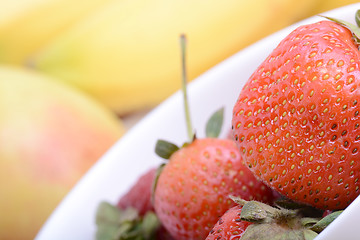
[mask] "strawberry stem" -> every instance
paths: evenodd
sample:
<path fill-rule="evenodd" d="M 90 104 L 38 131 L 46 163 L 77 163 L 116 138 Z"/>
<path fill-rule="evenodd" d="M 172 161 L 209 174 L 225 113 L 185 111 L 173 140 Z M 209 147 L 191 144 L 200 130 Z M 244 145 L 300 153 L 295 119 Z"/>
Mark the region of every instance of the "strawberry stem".
<path fill-rule="evenodd" d="M 188 136 L 190 141 L 193 141 L 194 135 L 190 116 L 188 100 L 187 93 L 187 81 L 186 62 L 186 37 L 183 33 L 180 37 L 181 52 L 182 62 L 182 87 L 184 103 L 185 115 L 187 128 Z"/>

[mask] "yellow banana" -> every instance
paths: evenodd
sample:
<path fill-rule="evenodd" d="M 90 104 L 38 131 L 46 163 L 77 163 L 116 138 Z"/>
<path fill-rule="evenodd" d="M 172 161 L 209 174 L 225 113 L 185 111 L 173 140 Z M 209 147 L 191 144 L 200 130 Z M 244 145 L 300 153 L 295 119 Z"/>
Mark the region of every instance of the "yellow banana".
<path fill-rule="evenodd" d="M 88 0 L 84 1 L 62 0 L 0 0 L 0 63 L 20 64 L 24 62 L 28 56 L 39 50 L 43 45 L 55 37 L 74 23 L 93 12 L 111 0 Z"/>
<path fill-rule="evenodd" d="M 111 3 L 101 11 L 84 20 L 48 46 L 33 59 L 32 63 L 34 67 L 74 85 L 89 93 L 118 113 L 122 114 L 148 107 L 153 107 L 180 87 L 180 58 L 178 42 L 178 38 L 181 33 L 186 33 L 188 40 L 188 65 L 189 79 L 192 79 L 219 62 L 257 40 L 298 20 L 309 16 L 323 0 L 306 0 L 302 1 L 294 0 L 229 0 L 215 1 L 193 0 L 119 0 Z"/>
<path fill-rule="evenodd" d="M 314 9 L 313 8 L 314 14 L 316 14 L 321 13 L 326 11 L 334 9 L 340 7 L 350 4 L 357 3 L 360 1 L 358 0 L 341 0 L 343 1 L 335 0 L 322 0 L 320 4 Z"/>

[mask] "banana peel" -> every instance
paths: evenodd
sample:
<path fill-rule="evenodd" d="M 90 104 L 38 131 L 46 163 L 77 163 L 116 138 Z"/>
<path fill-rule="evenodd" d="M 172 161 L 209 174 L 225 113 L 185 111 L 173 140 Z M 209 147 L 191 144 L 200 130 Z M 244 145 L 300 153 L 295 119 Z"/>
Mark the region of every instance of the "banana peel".
<path fill-rule="evenodd" d="M 321 1 L 319 5 L 315 10 L 314 14 L 316 14 L 331 10 L 337 8 L 347 5 L 360 2 L 357 0 L 345 0 L 341 1 L 337 0 L 329 0 L 325 1 Z"/>
<path fill-rule="evenodd" d="M 189 79 L 193 79 L 211 67 L 250 44 L 270 34 L 299 20 L 315 14 L 317 9 L 320 5 L 324 6 L 324 0 L 306 0 L 302 1 L 294 0 L 230 0 L 214 1 L 192 0 L 175 0 L 171 1 L 161 0 L 118 0 L 111 3 L 99 11 L 79 23 L 47 46 L 30 60 L 30 65 L 35 68 L 75 86 L 90 94 L 120 115 L 139 110 L 153 107 L 180 88 L 180 54 L 178 39 L 180 34 L 186 34 L 189 42 L 187 59 Z"/>
<path fill-rule="evenodd" d="M 24 64 L 28 57 L 38 51 L 47 43 L 78 21 L 94 12 L 107 3 L 113 0 L 88 0 L 84 1 L 62 0 L 0 0 L 0 63 L 13 64 L 19 65 Z"/>

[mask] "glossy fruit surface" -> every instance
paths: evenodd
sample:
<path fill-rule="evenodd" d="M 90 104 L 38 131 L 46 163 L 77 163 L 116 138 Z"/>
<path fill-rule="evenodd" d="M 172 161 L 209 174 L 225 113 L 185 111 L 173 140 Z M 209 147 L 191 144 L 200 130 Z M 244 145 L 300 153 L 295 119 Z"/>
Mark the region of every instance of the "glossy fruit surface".
<path fill-rule="evenodd" d="M 218 221 L 207 237 L 206 240 L 231 240 L 240 239 L 247 227 L 252 223 L 240 220 L 242 206 L 236 205 L 228 210 Z"/>
<path fill-rule="evenodd" d="M 360 88 L 360 54 L 350 31 L 336 23 L 327 20 L 299 27 L 285 38 L 257 69 L 244 86 L 234 107 L 232 124 L 236 141 L 245 162 L 257 176 L 281 193 L 294 200 L 304 202 L 320 208 L 340 209 L 345 207 L 359 195 L 360 166 L 358 162 L 360 146 L 360 119 L 359 114 Z"/>
<path fill-rule="evenodd" d="M 149 211 L 155 211 L 151 202 L 151 194 L 152 186 L 155 176 L 156 172 L 155 168 L 149 170 L 139 177 L 135 184 L 130 188 L 126 194 L 121 197 L 117 205 L 120 209 L 125 209 L 129 207 L 133 207 L 139 211 L 139 215 L 143 216 Z"/>
<path fill-rule="evenodd" d="M 208 234 L 218 219 L 227 210 L 236 204 L 229 198 L 229 194 L 241 197 L 245 199 L 257 199 L 261 201 L 268 202 L 272 201 L 272 191 L 262 183 L 258 181 L 243 163 L 239 153 L 234 142 L 230 140 L 211 138 L 197 139 L 188 145 L 173 153 L 168 162 L 163 169 L 158 180 L 155 192 L 155 209 L 158 216 L 163 225 L 172 235 L 176 239 L 205 239 Z"/>

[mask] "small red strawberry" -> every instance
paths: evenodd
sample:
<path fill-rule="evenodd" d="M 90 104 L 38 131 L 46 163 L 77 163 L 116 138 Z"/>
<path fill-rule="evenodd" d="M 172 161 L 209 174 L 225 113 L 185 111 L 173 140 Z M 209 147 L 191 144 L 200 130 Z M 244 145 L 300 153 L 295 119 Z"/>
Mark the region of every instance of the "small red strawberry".
<path fill-rule="evenodd" d="M 321 211 L 307 206 L 285 201 L 281 202 L 285 205 L 291 206 L 294 208 L 286 208 L 278 206 L 273 207 L 257 201 L 246 201 L 235 197 L 231 198 L 240 205 L 231 208 L 222 216 L 206 238 L 206 240 L 233 240 L 237 239 L 246 240 L 270 240 L 274 239 L 281 240 L 312 240 L 342 213 L 342 211 L 335 212 L 321 218 Z"/>
<path fill-rule="evenodd" d="M 241 212 L 242 206 L 238 205 L 236 205 L 228 210 L 218 221 L 207 237 L 206 240 L 233 240 L 240 239 L 243 234 L 248 226 L 253 223 L 245 221 L 241 221 Z"/>
<path fill-rule="evenodd" d="M 184 239 L 188 240 L 205 239 L 208 233 L 212 228 L 218 219 L 227 210 L 234 205 L 233 201 L 229 198 L 230 194 L 240 196 L 245 199 L 255 199 L 266 202 L 271 202 L 273 197 L 271 189 L 256 179 L 243 163 L 238 150 L 234 141 L 227 139 L 217 139 L 222 121 L 223 110 L 220 110 L 212 117 L 207 125 L 207 138 L 199 139 L 193 136 L 189 115 L 187 113 L 187 123 L 190 142 L 185 144 L 180 149 L 176 146 L 164 141 L 158 141 L 156 148 L 156 152 L 161 156 L 169 160 L 167 164 L 163 167 L 156 184 L 154 194 L 154 205 L 157 215 L 164 226 L 175 239 L 179 240 Z M 187 106 L 185 87 L 183 87 L 185 100 L 185 106 Z M 182 80 L 184 86 L 186 81 Z"/>
<path fill-rule="evenodd" d="M 234 135 L 232 134 L 234 134 L 232 130 L 230 130 L 227 134 L 225 138 L 227 139 L 234 140 Z"/>
<path fill-rule="evenodd" d="M 175 239 L 204 239 L 219 217 L 228 209 L 234 205 L 227 195 L 233 194 L 248 200 L 255 199 L 267 202 L 271 201 L 273 196 L 272 191 L 261 182 L 258 181 L 242 162 L 239 151 L 238 151 L 234 142 L 230 140 L 210 138 L 196 140 L 172 154 L 169 161 L 163 169 L 157 183 L 155 194 L 155 200 L 154 204 L 156 212 L 160 220 L 168 231 L 173 235 Z"/>
<path fill-rule="evenodd" d="M 243 159 L 256 176 L 281 193 L 294 200 L 306 203 L 324 209 L 343 209 L 359 195 L 360 179 L 360 117 L 359 113 L 360 89 L 360 54 L 356 40 L 360 39 L 341 24 L 330 21 L 322 21 L 317 23 L 301 26 L 288 35 L 273 51 L 250 77 L 242 90 L 234 107 L 232 124 L 235 138 Z"/>
<path fill-rule="evenodd" d="M 107 240 L 165 240 L 174 240 L 163 226 L 162 226 L 154 213 L 154 209 L 151 201 L 152 185 L 155 179 L 156 173 L 156 168 L 152 168 L 143 174 L 129 190 L 126 194 L 121 197 L 116 207 L 108 203 L 104 202 L 99 205 L 96 222 L 98 226 L 96 235 L 96 239 Z"/>
<path fill-rule="evenodd" d="M 141 176 L 139 178 L 136 183 L 132 186 L 126 194 L 122 196 L 118 202 L 117 206 L 121 209 L 125 209 L 129 207 L 132 207 L 138 210 L 140 216 L 144 216 L 148 211 L 155 211 L 151 202 L 151 196 L 152 184 L 155 178 L 156 168 L 152 168 L 145 173 Z"/>
<path fill-rule="evenodd" d="M 164 227 L 165 226 L 160 226 L 160 227 L 156 232 L 155 236 L 155 240 L 174 240 L 174 239 L 170 234 Z"/>

